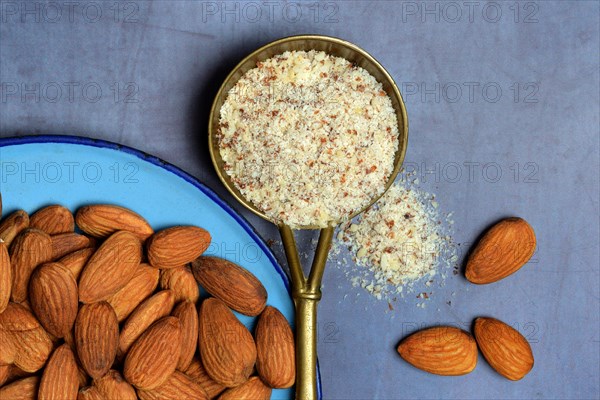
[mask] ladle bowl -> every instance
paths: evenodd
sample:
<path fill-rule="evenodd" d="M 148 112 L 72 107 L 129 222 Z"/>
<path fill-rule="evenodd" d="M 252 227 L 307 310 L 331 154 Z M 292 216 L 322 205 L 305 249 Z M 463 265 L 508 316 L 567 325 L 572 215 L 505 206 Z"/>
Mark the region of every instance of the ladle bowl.
<path fill-rule="evenodd" d="M 331 221 L 327 227 L 312 225 L 294 227 L 294 229 L 320 229 L 320 235 L 311 269 L 307 278 L 302 268 L 292 228 L 287 224 L 272 220 L 242 195 L 224 169 L 224 164 L 220 154 L 218 136 L 220 110 L 227 97 L 228 93 L 248 70 L 256 67 L 257 63 L 287 51 L 307 51 L 312 50 L 323 51 L 333 56 L 341 57 L 364 69 L 376 78 L 390 98 L 397 117 L 399 134 L 398 141 L 398 148 L 395 154 L 393 171 L 385 185 L 385 189 L 379 196 L 373 197 L 367 206 L 346 218 L 350 219 L 359 214 L 378 200 L 393 183 L 402 165 L 408 143 L 408 121 L 405 106 L 399 90 L 393 79 L 377 60 L 356 45 L 341 39 L 322 35 L 302 35 L 283 38 L 264 45 L 247 56 L 232 70 L 221 86 L 212 105 L 209 120 L 209 151 L 218 176 L 231 194 L 250 211 L 278 225 L 286 255 L 290 272 L 292 285 L 292 294 L 296 309 L 295 323 L 296 329 L 296 399 L 317 399 L 316 373 L 317 357 L 317 306 L 321 296 L 321 282 L 335 227 L 342 221 Z"/>

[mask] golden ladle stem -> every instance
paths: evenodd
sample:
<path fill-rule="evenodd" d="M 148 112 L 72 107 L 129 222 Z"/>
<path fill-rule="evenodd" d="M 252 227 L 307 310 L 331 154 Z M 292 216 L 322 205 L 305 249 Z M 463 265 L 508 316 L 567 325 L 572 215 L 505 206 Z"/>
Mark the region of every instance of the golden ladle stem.
<path fill-rule="evenodd" d="M 279 228 L 291 275 L 293 295 L 296 311 L 296 399 L 303 400 L 313 400 L 317 398 L 317 377 L 316 373 L 317 357 L 317 305 L 321 298 L 321 282 L 333 236 L 334 227 L 330 226 L 321 230 L 320 235 L 308 280 L 306 278 L 302 268 L 293 231 L 289 226 L 282 224 Z"/>

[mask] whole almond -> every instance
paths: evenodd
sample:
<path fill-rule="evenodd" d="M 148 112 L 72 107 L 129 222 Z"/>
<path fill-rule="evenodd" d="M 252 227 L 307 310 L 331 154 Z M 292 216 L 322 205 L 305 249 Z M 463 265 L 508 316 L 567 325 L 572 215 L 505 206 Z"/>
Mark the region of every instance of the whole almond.
<path fill-rule="evenodd" d="M 140 263 L 142 255 L 141 243 L 137 237 L 130 232 L 118 231 L 109 237 L 92 256 L 81 273 L 79 284 L 79 300 L 84 303 L 91 303 L 107 299 L 126 285 L 134 275 Z"/>
<path fill-rule="evenodd" d="M 169 399 L 204 400 L 208 400 L 209 398 L 203 388 L 184 374 L 176 370 L 163 384 L 152 390 L 147 391 L 139 390 L 138 393 L 140 400 L 162 400 Z"/>
<path fill-rule="evenodd" d="M 163 289 L 169 289 L 173 291 L 175 296 L 175 301 L 178 302 L 186 300 L 196 303 L 199 297 L 199 287 L 189 267 L 187 266 L 173 268 L 162 270 L 160 276 L 160 287 Z"/>
<path fill-rule="evenodd" d="M 12 282 L 12 268 L 8 251 L 5 243 L 0 242 L 0 314 L 5 310 L 7 306 L 11 296 Z"/>
<path fill-rule="evenodd" d="M 17 210 L 5 218 L 0 224 L 0 241 L 2 241 L 6 244 L 7 248 L 10 248 L 11 244 L 15 238 L 17 236 L 25 229 L 29 226 L 29 215 L 25 211 L 21 210 Z"/>
<path fill-rule="evenodd" d="M 440 326 L 421 330 L 403 339 L 398 348 L 398 352 L 403 359 L 415 367 L 434 374 L 443 375 L 463 375 L 469 373 L 475 368 L 477 361 L 477 346 L 472 336 L 466 332 L 454 327 Z"/>
<path fill-rule="evenodd" d="M 201 304 L 199 316 L 199 349 L 203 364 L 210 377 L 224 386 L 233 387 L 240 385 L 248 379 L 254 367 L 257 355 L 253 337 L 244 325 L 238 320 L 230 309 L 222 301 L 215 298 L 208 298 Z"/>
<path fill-rule="evenodd" d="M 177 317 L 180 321 L 182 330 L 181 341 L 181 353 L 176 367 L 180 370 L 185 370 L 190 364 L 197 349 L 198 337 L 198 314 L 194 303 L 187 301 L 183 301 L 178 304 L 172 312 L 172 316 Z"/>
<path fill-rule="evenodd" d="M 58 260 L 66 255 L 89 247 L 93 247 L 93 244 L 87 236 L 71 232 L 67 233 L 63 233 L 54 235 L 51 236 L 52 242 L 52 260 Z"/>
<path fill-rule="evenodd" d="M 75 338 L 78 358 L 86 372 L 94 379 L 98 379 L 108 372 L 115 358 L 117 350 L 119 333 L 119 328 L 117 318 L 115 313 L 111 306 L 106 302 L 98 302 L 96 303 L 83 305 L 80 309 L 75 322 Z"/>
<path fill-rule="evenodd" d="M 227 388 L 220 384 L 215 381 L 209 376 L 201 362 L 198 358 L 194 357 L 188 368 L 186 368 L 183 372 L 196 383 L 202 387 L 206 392 L 209 398 L 210 399 L 214 399 L 222 392 Z"/>
<path fill-rule="evenodd" d="M 39 386 L 38 395 L 38 400 L 73 400 L 77 399 L 79 382 L 78 381 L 78 375 L 77 366 L 74 355 L 70 348 L 66 343 L 55 350 L 44 369 Z"/>
<path fill-rule="evenodd" d="M 486 284 L 498 281 L 514 273 L 527 263 L 536 250 L 536 241 L 535 234 L 531 226 L 524 220 L 520 218 L 507 218 L 497 223 L 486 232 L 475 247 L 468 259 L 465 273 L 468 280 L 476 284 Z"/>
<path fill-rule="evenodd" d="M 29 285 L 29 297 L 32 310 L 47 332 L 59 338 L 62 338 L 69 333 L 73 326 L 78 310 L 78 295 L 77 284 L 73 276 L 69 270 L 60 263 L 48 263 L 40 266 L 34 271 L 31 277 Z"/>
<path fill-rule="evenodd" d="M 289 388 L 294 384 L 296 371 L 295 368 L 295 353 L 294 336 L 288 322 L 278 309 L 270 306 L 267 306 L 260 316 L 255 329 L 255 336 L 257 351 L 257 360 L 256 365 L 257 371 L 262 380 L 268 385 L 273 388 Z"/>
<path fill-rule="evenodd" d="M 11 247 L 11 252 L 10 256 L 13 274 L 13 278 L 11 298 L 13 302 L 22 302 L 27 299 L 29 279 L 34 269 L 38 266 L 51 260 L 52 256 L 52 242 L 50 236 L 38 229 L 26 229 L 19 234 L 15 239 Z"/>
<path fill-rule="evenodd" d="M 109 298 L 108 301 L 114 309 L 120 322 L 126 319 L 133 311 L 137 307 L 152 294 L 158 285 L 159 280 L 160 270 L 154 268 L 142 262 L 131 279 L 125 286 Z"/>
<path fill-rule="evenodd" d="M 35 372 L 42 368 L 46 362 L 52 350 L 53 346 L 52 342 L 48 334 L 37 320 L 33 314 L 20 304 L 10 302 L 0 317 L 0 335 L 2 344 L 8 343 L 10 347 L 7 352 L 2 351 L 2 358 L 8 358 L 12 357 L 15 365 L 24 371 L 29 372 Z"/>
<path fill-rule="evenodd" d="M 265 307 L 267 299 L 267 292 L 263 285 L 255 276 L 245 269 L 230 261 L 216 257 L 209 256 L 205 257 L 200 257 L 192 263 L 192 270 L 195 277 L 205 290 L 215 297 L 220 299 L 231 308 L 245 315 L 254 316 L 260 314 Z"/>
<path fill-rule="evenodd" d="M 90 386 L 92 387 L 85 387 L 79 390 L 77 400 L 108 400 L 110 399 L 105 399 L 100 392 L 96 387 Z"/>
<path fill-rule="evenodd" d="M 68 270 L 69 269 L 76 281 L 79 279 L 82 270 L 96 250 L 93 248 L 89 247 L 68 254 L 58 260 L 58 262 L 65 266 Z"/>
<path fill-rule="evenodd" d="M 126 354 L 132 345 L 148 327 L 158 320 L 170 314 L 174 306 L 174 296 L 172 291 L 168 290 L 164 290 L 159 292 L 146 300 L 138 306 L 125 322 L 121 331 L 119 339 L 119 343 L 118 354 L 121 356 Z"/>
<path fill-rule="evenodd" d="M 72 213 L 65 207 L 58 205 L 53 205 L 42 208 L 30 216 L 30 227 L 39 229 L 50 235 L 72 232 L 74 231 L 74 219 Z"/>
<path fill-rule="evenodd" d="M 137 400 L 136 390 L 128 383 L 118 371 L 114 370 L 110 370 L 107 374 L 94 382 L 94 386 L 97 387 L 101 395 L 106 399 L 131 400 Z"/>
<path fill-rule="evenodd" d="M 179 320 L 175 317 L 165 317 L 155 323 L 141 335 L 131 348 L 126 357 L 124 365 L 124 375 L 129 383 L 142 390 L 152 390 L 163 384 L 175 370 L 181 349 L 181 326 Z"/>
<path fill-rule="evenodd" d="M 192 226 L 175 226 L 157 232 L 150 237 L 147 242 L 147 253 L 150 264 L 155 267 L 162 269 L 179 267 L 187 264 L 191 262 L 201 255 L 210 245 L 211 237 L 208 231 L 198 227 Z"/>
<path fill-rule="evenodd" d="M 80 229 L 91 236 L 99 238 L 105 238 L 117 231 L 128 231 L 136 235 L 142 242 L 153 234 L 153 230 L 146 220 L 136 213 L 126 208 L 118 206 L 101 204 L 99 205 L 91 205 L 80 208 L 77 212 L 76 217 L 77 224 Z"/>
<path fill-rule="evenodd" d="M 0 388 L 0 399 L 5 400 L 37 400 L 38 389 L 40 378 L 36 376 L 29 377 L 19 380 Z"/>
<path fill-rule="evenodd" d="M 516 381 L 521 379 L 530 372 L 534 364 L 534 357 L 530 346 L 527 340 L 516 330 L 503 322 L 493 318 L 477 318 L 475 322 L 474 331 L 477 343 L 483 355 L 490 365 L 500 374 L 510 380 Z"/>
<path fill-rule="evenodd" d="M 272 390 L 267 386 L 257 377 L 251 377 L 249 380 L 237 387 L 228 389 L 219 398 L 219 400 L 239 400 L 243 399 L 262 400 L 270 400 Z"/>

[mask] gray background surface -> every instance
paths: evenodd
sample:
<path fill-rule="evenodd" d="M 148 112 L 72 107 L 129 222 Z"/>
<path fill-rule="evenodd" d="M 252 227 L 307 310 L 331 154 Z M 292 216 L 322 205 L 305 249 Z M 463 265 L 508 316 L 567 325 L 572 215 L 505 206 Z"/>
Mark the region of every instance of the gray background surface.
<path fill-rule="evenodd" d="M 379 59 L 402 88 L 408 110 L 411 131 L 406 162 L 419 173 L 422 188 L 436 193 L 442 210 L 455 213 L 455 240 L 464 250 L 486 226 L 505 216 L 516 215 L 526 218 L 536 230 L 539 248 L 532 262 L 515 275 L 499 283 L 481 287 L 468 284 L 462 276 L 449 274 L 444 287 L 435 289 L 425 309 L 415 307 L 419 301 L 410 295 L 393 303 L 394 310 L 352 285 L 333 261 L 326 272 L 319 321 L 319 348 L 325 398 L 333 399 L 468 398 L 599 398 L 599 323 L 599 3 L 595 1 L 471 2 L 369 2 L 347 1 L 268 2 L 132 1 L 25 2 L 0 1 L 0 135 L 69 134 L 100 138 L 132 146 L 165 159 L 196 176 L 228 200 L 267 238 L 278 238 L 275 229 L 234 204 L 216 178 L 207 154 L 205 125 L 212 98 L 225 75 L 246 53 L 276 38 L 298 33 L 319 33 L 342 37 L 358 44 Z M 474 316 L 492 315 L 517 327 L 530 341 L 536 358 L 534 370 L 517 384 L 501 378 L 481 359 L 476 371 L 464 377 L 435 377 L 408 366 L 394 351 L 399 339 L 419 327 L 448 322 L 469 329 Z M 304 236 L 304 251 L 309 251 L 311 234 Z"/>

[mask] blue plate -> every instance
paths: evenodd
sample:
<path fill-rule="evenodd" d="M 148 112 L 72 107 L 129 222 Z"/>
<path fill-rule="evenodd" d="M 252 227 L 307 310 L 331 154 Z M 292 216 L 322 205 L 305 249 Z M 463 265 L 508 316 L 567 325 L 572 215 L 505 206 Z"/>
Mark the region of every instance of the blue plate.
<path fill-rule="evenodd" d="M 27 137 L 0 139 L 0 185 L 5 213 L 21 208 L 30 213 L 48 204 L 61 204 L 73 210 L 86 204 L 101 203 L 117 204 L 132 209 L 145 217 L 155 230 L 175 225 L 184 224 L 196 225 L 206 229 L 212 234 L 212 243 L 206 253 L 229 259 L 241 265 L 257 276 L 268 291 L 268 304 L 278 308 L 293 324 L 294 308 L 287 277 L 266 245 L 245 219 L 237 213 L 211 190 L 190 175 L 170 164 L 134 149 L 104 141 L 72 136 L 31 136 Z M 273 390 L 272 399 L 293 399 L 293 390 Z M 241 321 L 252 331 L 255 319 L 237 314 Z M 319 379 L 319 399 L 321 392 Z"/>

